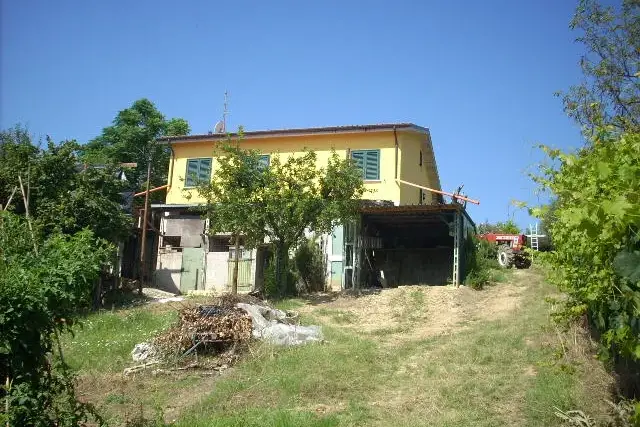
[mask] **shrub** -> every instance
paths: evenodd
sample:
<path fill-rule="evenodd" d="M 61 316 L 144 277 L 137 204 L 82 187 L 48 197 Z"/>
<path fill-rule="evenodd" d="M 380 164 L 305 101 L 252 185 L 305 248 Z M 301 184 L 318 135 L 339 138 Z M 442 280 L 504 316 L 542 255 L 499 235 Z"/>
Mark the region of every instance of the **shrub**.
<path fill-rule="evenodd" d="M 483 239 L 480 239 L 474 236 L 468 236 L 465 253 L 465 269 L 466 273 L 464 281 L 464 284 L 474 289 L 479 290 L 492 281 L 492 270 L 498 268 L 496 257 L 497 251 L 496 245 Z"/>
<path fill-rule="evenodd" d="M 284 295 L 281 294 L 276 277 L 276 265 L 275 258 L 271 252 L 267 255 L 268 261 L 264 271 L 264 291 L 266 296 L 271 297 L 282 297 L 286 295 L 296 295 L 296 285 L 298 278 L 292 266 L 293 263 L 289 260 L 286 265 L 287 270 L 286 275 L 286 279 L 287 287 Z"/>
<path fill-rule="evenodd" d="M 590 323 L 599 334 L 602 346 L 601 355 L 605 357 L 625 357 L 640 360 L 640 316 L 637 311 L 640 301 L 640 225 L 638 213 L 640 198 L 640 134 L 615 135 L 601 130 L 586 147 L 576 153 L 569 154 L 543 147 L 551 159 L 558 163 L 558 167 L 542 167 L 543 175 L 533 178 L 544 188 L 556 195 L 554 220 L 549 227 L 554 239 L 555 250 L 545 257 L 555 274 L 550 278 L 568 295 L 563 312 L 564 317 L 570 319 L 588 315 Z M 540 217 L 545 217 L 546 209 L 532 209 L 532 213 Z"/>
<path fill-rule="evenodd" d="M 326 265 L 323 253 L 316 241 L 312 239 L 305 239 L 298 247 L 294 256 L 294 265 L 306 292 L 325 291 Z"/>
<path fill-rule="evenodd" d="M 80 309 L 90 307 L 93 284 L 98 277 L 104 264 L 114 251 L 112 246 L 94 238 L 90 231 L 83 231 L 70 236 L 55 234 L 44 241 L 33 241 L 24 218 L 5 212 L 0 212 L 0 306 L 3 312 L 0 316 L 0 377 L 7 382 L 4 392 L 5 403 L 9 407 L 4 420 L 8 425 L 52 426 L 76 426 L 96 414 L 91 407 L 81 403 L 75 397 L 72 377 L 68 370 L 59 347 L 58 337 L 63 331 L 68 331 L 76 320 Z"/>

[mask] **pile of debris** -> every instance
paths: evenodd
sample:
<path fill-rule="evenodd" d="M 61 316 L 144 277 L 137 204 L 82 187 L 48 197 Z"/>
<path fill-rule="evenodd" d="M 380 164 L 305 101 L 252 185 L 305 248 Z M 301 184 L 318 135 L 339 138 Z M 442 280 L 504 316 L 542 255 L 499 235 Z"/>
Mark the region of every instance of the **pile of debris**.
<path fill-rule="evenodd" d="M 188 367 L 197 366 L 214 370 L 225 369 L 234 363 L 247 348 L 247 343 L 253 338 L 272 344 L 288 346 L 323 341 L 322 332 L 319 326 L 299 326 L 297 313 L 281 311 L 270 307 L 267 303 L 249 295 L 226 295 L 211 300 L 209 304 L 197 306 L 182 304 L 178 312 L 178 322 L 163 332 L 151 342 L 137 344 L 131 354 L 134 361 L 142 364 L 125 369 L 126 374 L 134 373 L 152 366 L 172 361 L 182 365 L 189 363 Z M 205 354 L 211 356 L 201 360 L 197 357 Z M 197 356 L 195 363 L 189 361 L 193 359 L 187 355 Z"/>
<path fill-rule="evenodd" d="M 180 310 L 178 323 L 167 330 L 154 340 L 154 345 L 163 354 L 186 355 L 200 348 L 215 348 L 219 349 L 220 345 L 246 342 L 252 337 L 252 319 L 245 311 L 238 308 L 221 305 L 202 305 L 195 307 L 187 307 Z"/>
<path fill-rule="evenodd" d="M 323 337 L 320 326 L 302 326 L 297 324 L 297 314 L 275 309 L 264 305 L 239 303 L 235 305 L 245 311 L 251 316 L 253 328 L 253 337 L 277 345 L 298 345 L 313 342 L 322 341 Z"/>

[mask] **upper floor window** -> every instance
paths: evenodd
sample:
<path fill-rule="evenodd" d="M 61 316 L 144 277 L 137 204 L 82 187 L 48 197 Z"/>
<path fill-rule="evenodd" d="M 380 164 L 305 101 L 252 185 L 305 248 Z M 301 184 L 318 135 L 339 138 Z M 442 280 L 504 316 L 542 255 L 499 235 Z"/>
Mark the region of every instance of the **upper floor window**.
<path fill-rule="evenodd" d="M 259 158 L 260 167 L 265 169 L 269 167 L 270 165 L 270 155 L 260 155 Z"/>
<path fill-rule="evenodd" d="M 197 159 L 187 159 L 187 168 L 185 182 L 185 187 L 194 187 L 202 183 L 208 182 L 211 178 L 211 170 L 212 158 L 199 158 Z"/>
<path fill-rule="evenodd" d="M 351 153 L 351 157 L 357 167 L 361 169 L 364 180 L 380 180 L 380 149 L 375 149 L 373 150 L 353 150 Z"/>
<path fill-rule="evenodd" d="M 419 166 L 422 166 L 423 164 L 423 154 L 422 150 L 420 150 L 419 155 Z"/>

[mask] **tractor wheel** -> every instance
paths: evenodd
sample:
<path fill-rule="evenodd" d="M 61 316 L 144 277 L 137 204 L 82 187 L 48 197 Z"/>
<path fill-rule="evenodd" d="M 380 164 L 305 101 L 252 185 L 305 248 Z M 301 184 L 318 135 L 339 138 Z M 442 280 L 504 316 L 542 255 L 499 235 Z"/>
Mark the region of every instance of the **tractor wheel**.
<path fill-rule="evenodd" d="M 514 253 L 512 248 L 507 245 L 501 245 L 498 249 L 497 259 L 499 264 L 502 268 L 512 268 L 514 261 Z"/>
<path fill-rule="evenodd" d="M 531 258 L 525 253 L 524 252 L 517 254 L 517 255 L 514 260 L 514 264 L 516 268 L 521 269 L 525 269 L 530 268 L 531 264 Z"/>

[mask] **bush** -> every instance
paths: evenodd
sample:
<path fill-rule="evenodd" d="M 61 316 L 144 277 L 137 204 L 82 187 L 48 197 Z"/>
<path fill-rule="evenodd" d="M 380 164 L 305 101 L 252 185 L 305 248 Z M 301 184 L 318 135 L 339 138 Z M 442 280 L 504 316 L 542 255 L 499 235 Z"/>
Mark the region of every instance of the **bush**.
<path fill-rule="evenodd" d="M 272 252 L 269 252 L 267 256 L 268 262 L 264 272 L 264 291 L 266 296 L 271 297 L 282 297 L 286 295 L 296 295 L 296 285 L 298 277 L 293 269 L 291 260 L 286 264 L 287 272 L 286 276 L 287 284 L 285 295 L 282 295 L 276 279 L 276 262 Z"/>
<path fill-rule="evenodd" d="M 553 237 L 555 250 L 545 257 L 554 272 L 552 279 L 568 296 L 562 315 L 567 319 L 578 318 L 587 313 L 590 323 L 600 335 L 602 347 L 601 356 L 617 358 L 621 356 L 640 361 L 640 316 L 638 310 L 640 298 L 640 223 L 638 214 L 640 201 L 640 134 L 614 135 L 601 129 L 588 146 L 576 153 L 569 154 L 543 147 L 551 159 L 560 164 L 557 168 L 544 167 L 542 176 L 533 177 L 543 188 L 549 190 L 556 196 L 554 221 L 548 226 Z M 543 219 L 548 212 L 544 209 L 532 209 L 532 213 Z"/>
<path fill-rule="evenodd" d="M 294 265 L 306 292 L 325 291 L 326 265 L 323 252 L 315 240 L 305 238 L 302 243 L 298 246 L 294 256 Z"/>
<path fill-rule="evenodd" d="M 5 423 L 16 426 L 76 426 L 95 415 L 92 408 L 79 402 L 75 396 L 72 377 L 62 357 L 58 340 L 60 334 L 69 330 L 76 320 L 80 309 L 90 307 L 93 285 L 99 276 L 103 266 L 113 253 L 114 247 L 100 240 L 96 240 L 90 231 L 83 231 L 70 236 L 55 234 L 43 241 L 35 241 L 36 250 L 25 220 L 19 216 L 6 212 L 0 212 L 0 306 L 3 312 L 0 316 L 0 377 L 8 382 L 3 394 L 9 409 L 5 415 Z"/>
<path fill-rule="evenodd" d="M 474 289 L 478 290 L 482 289 L 492 281 L 492 270 L 498 268 L 497 258 L 497 249 L 496 245 L 483 239 L 480 239 L 474 236 L 468 236 L 465 254 L 465 259 L 466 263 L 464 284 Z"/>

